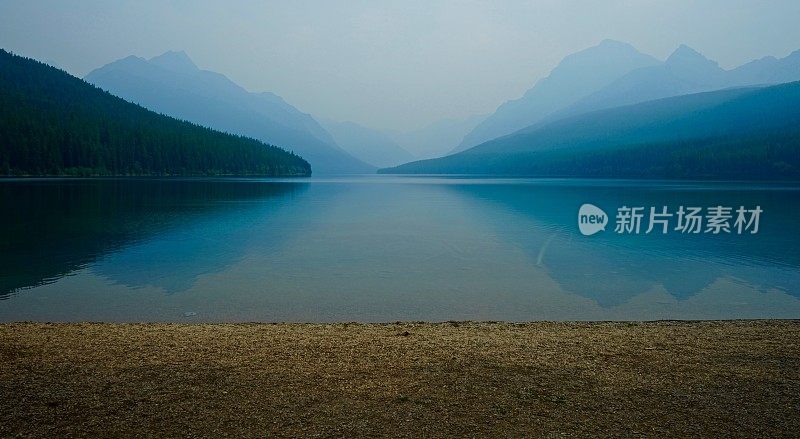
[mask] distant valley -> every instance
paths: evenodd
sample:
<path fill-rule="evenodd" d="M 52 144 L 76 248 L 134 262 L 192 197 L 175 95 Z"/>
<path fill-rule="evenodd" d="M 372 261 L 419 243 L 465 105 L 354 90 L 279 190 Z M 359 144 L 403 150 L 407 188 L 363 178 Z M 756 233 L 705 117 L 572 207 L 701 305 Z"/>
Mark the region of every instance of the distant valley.
<path fill-rule="evenodd" d="M 412 160 L 416 158 L 391 138 L 386 133 L 360 125 L 354 122 L 338 122 L 330 120 L 322 120 L 323 125 L 339 145 L 349 153 L 370 165 L 377 167 L 384 167 L 395 166 Z"/>

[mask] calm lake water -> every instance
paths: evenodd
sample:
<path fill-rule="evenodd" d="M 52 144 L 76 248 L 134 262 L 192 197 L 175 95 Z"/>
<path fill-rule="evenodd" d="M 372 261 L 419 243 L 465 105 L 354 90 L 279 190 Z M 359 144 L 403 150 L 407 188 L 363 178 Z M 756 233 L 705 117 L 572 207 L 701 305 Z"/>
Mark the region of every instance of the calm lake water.
<path fill-rule="evenodd" d="M 2 180 L 0 193 L 0 321 L 267 321 L 542 320 L 800 318 L 800 187 L 766 184 L 503 179 L 370 176 L 297 180 L 215 179 Z M 646 233 L 650 207 L 719 206 L 762 208 L 758 233 L 685 234 L 674 230 L 674 216 L 668 233 Z M 584 237 L 578 230 L 578 210 L 583 203 L 595 204 L 611 216 L 606 231 Z M 618 207 L 645 206 L 641 234 L 618 234 L 613 230 Z"/>

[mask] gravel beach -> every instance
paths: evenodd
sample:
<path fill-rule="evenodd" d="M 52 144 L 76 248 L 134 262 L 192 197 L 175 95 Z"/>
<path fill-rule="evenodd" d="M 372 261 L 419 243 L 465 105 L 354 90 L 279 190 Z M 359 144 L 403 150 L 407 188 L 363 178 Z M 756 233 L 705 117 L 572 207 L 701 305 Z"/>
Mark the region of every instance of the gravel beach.
<path fill-rule="evenodd" d="M 606 437 L 795 437 L 800 430 L 800 321 L 718 321 L 710 322 L 594 323 L 485 323 L 469 322 L 365 324 L 59 324 L 17 323 L 0 325 L 0 437 L 224 437 Z"/>

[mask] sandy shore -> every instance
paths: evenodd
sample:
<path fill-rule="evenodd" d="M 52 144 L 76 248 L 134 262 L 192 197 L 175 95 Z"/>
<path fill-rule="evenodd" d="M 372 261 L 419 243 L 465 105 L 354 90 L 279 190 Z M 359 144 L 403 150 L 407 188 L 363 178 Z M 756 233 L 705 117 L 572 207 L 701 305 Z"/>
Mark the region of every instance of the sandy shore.
<path fill-rule="evenodd" d="M 173 325 L 161 324 L 0 324 L 0 437 L 126 436 L 369 437 L 522 437 L 603 436 L 694 437 L 725 436 L 762 437 L 795 436 L 800 430 L 800 321 L 735 322 L 569 323 L 313 324 Z"/>

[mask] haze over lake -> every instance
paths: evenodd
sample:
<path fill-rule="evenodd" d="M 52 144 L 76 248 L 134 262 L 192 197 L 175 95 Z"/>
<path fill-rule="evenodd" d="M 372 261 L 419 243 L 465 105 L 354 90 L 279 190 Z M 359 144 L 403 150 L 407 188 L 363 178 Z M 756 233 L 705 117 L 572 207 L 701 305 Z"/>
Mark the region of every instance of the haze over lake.
<path fill-rule="evenodd" d="M 4 231 L 0 251 L 0 321 L 254 321 L 537 320 L 800 318 L 800 251 L 794 207 L 800 200 L 800 188 L 795 185 L 739 183 L 377 176 L 302 179 L 179 179 L 5 180 L 0 182 L 0 225 Z M 653 234 L 623 235 L 614 233 L 614 213 L 619 206 L 759 206 L 763 209 L 758 234 Z M 607 230 L 591 237 L 579 234 L 576 214 L 583 203 L 593 203 L 612 215 Z"/>

